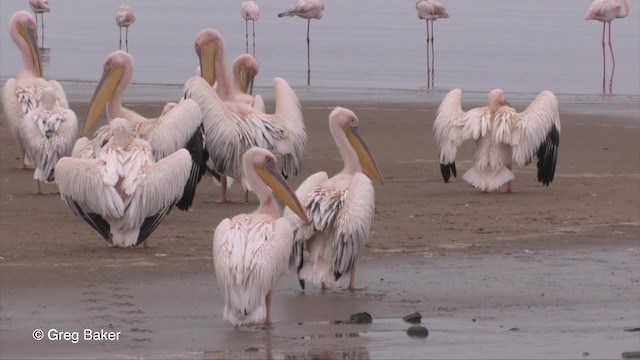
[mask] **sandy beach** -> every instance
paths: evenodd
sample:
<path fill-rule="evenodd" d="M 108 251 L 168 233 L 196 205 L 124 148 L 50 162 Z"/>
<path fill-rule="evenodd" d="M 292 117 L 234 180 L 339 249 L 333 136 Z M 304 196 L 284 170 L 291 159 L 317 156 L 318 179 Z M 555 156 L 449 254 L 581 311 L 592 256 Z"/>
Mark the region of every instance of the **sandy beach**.
<path fill-rule="evenodd" d="M 481 193 L 460 178 L 471 163 L 471 147 L 465 145 L 459 153 L 458 178 L 445 185 L 441 177 L 431 129 L 437 104 L 316 101 L 302 101 L 309 141 L 300 176 L 288 179 L 294 188 L 312 173 L 323 170 L 331 174 L 341 170 L 341 161 L 327 127 L 327 116 L 335 105 L 352 108 L 361 119 L 360 131 L 379 164 L 386 184 L 376 186 L 376 221 L 355 275 L 359 291 L 300 289 L 294 273 L 283 276 L 273 301 L 274 326 L 235 328 L 222 320 L 223 299 L 215 282 L 211 253 L 213 229 L 223 219 L 256 207 L 255 196 L 246 204 L 216 204 L 219 190 L 208 177 L 200 183 L 192 211 L 184 212 L 174 209 L 148 240 L 153 247 L 145 249 L 112 249 L 84 221 L 74 216 L 58 195 L 34 195 L 33 171 L 19 170 L 20 153 L 5 119 L 0 120 L 0 358 L 235 358 L 304 359 L 437 358 L 620 358 L 624 352 L 640 351 L 639 332 L 628 331 L 640 327 L 640 118 L 621 112 L 609 112 L 607 116 L 582 114 L 560 108 L 562 125 L 559 162 L 554 182 L 547 188 L 538 183 L 534 166 L 515 168 L 514 193 Z M 418 311 L 430 335 L 424 340 L 408 337 L 402 316 Z M 117 340 L 83 340 L 83 330 L 121 332 Z M 373 325 L 355 325 L 336 323 L 360 311 L 373 316 Z M 132 108 L 146 116 L 158 116 L 164 104 L 144 103 Z M 81 334 L 78 342 L 48 339 L 51 329 Z M 86 113 L 86 103 L 71 104 L 80 119 Z M 35 329 L 44 330 L 45 338 L 38 342 L 31 337 Z M 238 184 L 231 189 L 231 198 L 240 198 L 242 191 Z"/>

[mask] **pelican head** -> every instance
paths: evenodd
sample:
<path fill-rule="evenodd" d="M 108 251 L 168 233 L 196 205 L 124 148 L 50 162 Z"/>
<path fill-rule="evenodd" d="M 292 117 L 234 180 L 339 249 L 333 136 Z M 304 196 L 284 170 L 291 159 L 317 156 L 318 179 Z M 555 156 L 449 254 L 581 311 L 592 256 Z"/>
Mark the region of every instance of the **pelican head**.
<path fill-rule="evenodd" d="M 23 52 L 23 57 L 27 66 L 27 61 L 30 57 L 32 69 L 31 69 L 36 77 L 43 77 L 43 70 L 37 43 L 37 27 L 35 18 L 29 13 L 25 11 L 18 11 L 11 18 L 9 27 L 12 39 L 20 49 L 28 51 L 28 54 Z M 21 44 L 26 44 L 26 47 L 21 46 Z"/>
<path fill-rule="evenodd" d="M 195 42 L 195 50 L 199 58 L 201 73 L 201 75 L 212 87 L 216 80 L 216 71 L 215 62 L 218 56 L 223 56 L 222 52 L 224 47 L 224 41 L 222 36 L 218 31 L 208 28 L 201 31 L 196 35 Z"/>
<path fill-rule="evenodd" d="M 130 77 L 133 66 L 133 59 L 128 53 L 119 50 L 110 54 L 105 61 L 103 73 L 89 105 L 82 129 L 81 136 L 84 136 L 88 130 L 92 128 L 119 86 L 126 74 Z"/>
<path fill-rule="evenodd" d="M 383 179 L 376 161 L 358 132 L 359 119 L 354 112 L 348 109 L 340 107 L 336 107 L 331 113 L 329 117 L 329 122 L 335 122 L 344 132 L 349 142 L 357 154 L 360 165 L 363 173 L 372 179 L 382 184 L 385 183 Z"/>
<path fill-rule="evenodd" d="M 257 147 L 253 147 L 244 153 L 242 158 L 243 170 L 244 174 L 248 174 L 255 172 L 258 176 L 277 196 L 287 206 L 298 216 L 308 224 L 308 219 L 303 208 L 294 192 L 282 176 L 278 170 L 275 156 L 269 151 L 265 149 Z M 245 181 L 248 182 L 248 187 L 254 191 L 260 191 L 255 184 L 251 184 L 251 179 L 245 175 Z M 260 197 L 261 194 L 256 193 Z"/>
<path fill-rule="evenodd" d="M 504 91 L 501 89 L 493 89 L 489 94 L 489 106 L 492 112 L 493 112 L 497 111 L 500 107 L 505 106 L 509 106 L 509 103 L 506 101 Z"/>
<path fill-rule="evenodd" d="M 256 59 L 252 56 L 248 54 L 242 54 L 235 59 L 233 63 L 233 74 L 238 74 L 240 82 L 240 87 L 241 91 L 247 94 L 252 94 L 253 86 L 255 77 L 259 71 L 259 65 Z"/>

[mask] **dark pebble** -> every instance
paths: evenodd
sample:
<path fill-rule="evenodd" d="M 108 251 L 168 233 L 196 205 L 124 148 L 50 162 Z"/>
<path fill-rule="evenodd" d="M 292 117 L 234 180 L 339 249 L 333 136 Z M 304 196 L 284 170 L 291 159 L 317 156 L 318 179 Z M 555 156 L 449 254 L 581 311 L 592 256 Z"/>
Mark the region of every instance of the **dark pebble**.
<path fill-rule="evenodd" d="M 421 314 L 418 312 L 414 312 L 414 313 L 407 315 L 403 317 L 403 321 L 413 324 L 420 324 L 421 322 Z"/>
<path fill-rule="evenodd" d="M 409 327 L 406 332 L 409 337 L 420 338 L 427 338 L 429 333 L 428 329 L 423 326 L 415 325 L 410 327 Z"/>
<path fill-rule="evenodd" d="M 630 328 L 625 328 L 624 331 L 627 332 L 640 332 L 640 327 L 628 327 Z"/>
<path fill-rule="evenodd" d="M 245 352 L 259 352 L 259 349 L 255 347 L 252 347 L 245 349 Z"/>
<path fill-rule="evenodd" d="M 587 357 L 591 354 L 588 352 L 583 352 L 582 356 L 585 357 Z"/>
<path fill-rule="evenodd" d="M 629 352 L 623 352 L 621 356 L 624 359 L 640 359 L 640 351 L 633 351 Z"/>
<path fill-rule="evenodd" d="M 356 313 L 351 315 L 349 319 L 348 323 L 353 324 L 371 324 L 372 322 L 372 317 L 369 313 L 365 312 L 360 312 L 362 313 Z"/>
<path fill-rule="evenodd" d="M 511 331 L 520 331 L 520 328 L 516 327 L 514 327 L 509 330 Z"/>

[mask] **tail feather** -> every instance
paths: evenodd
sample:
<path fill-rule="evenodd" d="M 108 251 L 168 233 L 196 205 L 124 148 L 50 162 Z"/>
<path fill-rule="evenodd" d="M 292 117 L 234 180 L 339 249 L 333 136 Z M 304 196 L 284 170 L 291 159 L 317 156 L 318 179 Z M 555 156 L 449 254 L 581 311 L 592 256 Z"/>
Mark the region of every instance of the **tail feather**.
<path fill-rule="evenodd" d="M 490 192 L 497 189 L 504 184 L 514 179 L 514 175 L 508 168 L 504 167 L 497 171 L 490 168 L 479 171 L 476 167 L 472 167 L 463 175 L 463 179 L 470 183 L 473 186 L 480 189 L 480 190 Z"/>

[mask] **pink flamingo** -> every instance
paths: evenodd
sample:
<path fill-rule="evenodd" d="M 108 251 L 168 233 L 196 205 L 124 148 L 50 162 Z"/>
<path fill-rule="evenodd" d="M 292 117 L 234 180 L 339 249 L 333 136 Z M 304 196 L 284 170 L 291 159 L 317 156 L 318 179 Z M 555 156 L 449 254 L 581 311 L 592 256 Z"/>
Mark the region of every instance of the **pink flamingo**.
<path fill-rule="evenodd" d="M 320 0 L 298 0 L 295 4 L 291 6 L 285 11 L 278 14 L 278 17 L 291 16 L 298 16 L 302 18 L 307 19 L 308 23 L 307 29 L 308 67 L 308 86 L 310 86 L 310 39 L 309 35 L 310 29 L 310 22 L 312 18 L 321 19 L 324 11 L 324 3 Z"/>
<path fill-rule="evenodd" d="M 443 6 L 436 0 L 417 0 L 416 7 L 418 18 L 426 21 L 426 30 L 427 34 L 426 38 L 427 46 L 427 61 L 428 67 L 427 71 L 428 75 L 428 81 L 427 88 L 433 88 L 434 84 L 434 63 L 435 57 L 433 31 L 433 22 L 440 18 L 448 18 L 449 16 Z M 431 23 L 431 28 L 430 30 L 429 23 Z M 430 50 L 431 52 L 431 61 L 430 58 Z"/>
<path fill-rule="evenodd" d="M 34 13 L 36 18 L 36 25 L 38 16 L 36 15 L 40 14 L 41 19 L 42 35 L 42 47 L 44 47 L 44 19 L 43 14 L 46 12 L 50 12 L 50 8 L 49 5 L 48 0 L 29 0 L 29 4 L 31 9 Z"/>
<path fill-rule="evenodd" d="M 613 64 L 610 81 L 609 90 L 611 94 L 612 86 L 612 81 L 615 68 L 615 61 L 611 39 L 611 22 L 616 18 L 624 18 L 629 14 L 630 10 L 629 4 L 627 0 L 594 0 L 589 7 L 585 20 L 597 20 L 603 22 L 602 39 L 603 71 L 603 76 L 602 83 L 603 93 L 605 93 L 605 74 L 606 70 L 605 41 L 605 29 L 608 22 L 609 26 L 609 31 L 608 40 Z"/>
<path fill-rule="evenodd" d="M 115 19 L 117 24 L 120 29 L 120 33 L 119 48 L 121 51 L 122 39 L 122 30 L 123 26 L 126 29 L 125 36 L 126 51 L 128 52 L 128 27 L 134 23 L 136 19 L 134 15 L 133 10 L 127 5 L 122 4 L 118 7 L 116 11 L 116 15 Z"/>
<path fill-rule="evenodd" d="M 246 39 L 246 53 L 248 53 L 248 21 L 252 21 L 253 33 L 253 55 L 255 58 L 255 21 L 257 21 L 259 17 L 259 8 L 256 2 L 252 0 L 244 0 L 241 6 L 241 14 L 245 21 Z"/>

